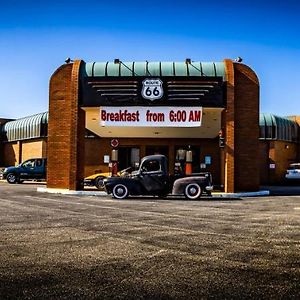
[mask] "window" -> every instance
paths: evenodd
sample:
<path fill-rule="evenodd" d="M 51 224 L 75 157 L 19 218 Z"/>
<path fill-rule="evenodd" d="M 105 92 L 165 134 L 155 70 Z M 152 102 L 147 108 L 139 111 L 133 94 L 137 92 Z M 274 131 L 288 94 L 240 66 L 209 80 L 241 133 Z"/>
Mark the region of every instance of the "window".
<path fill-rule="evenodd" d="M 23 167 L 28 168 L 33 168 L 35 165 L 35 161 L 33 160 L 27 160 L 29 161 L 25 161 L 23 164 Z"/>
<path fill-rule="evenodd" d="M 36 161 L 36 165 L 37 167 L 41 167 L 42 165 L 42 160 L 41 159 L 37 159 Z"/>
<path fill-rule="evenodd" d="M 149 161 L 144 164 L 143 169 L 146 172 L 155 172 L 160 171 L 160 165 L 158 161 L 156 160 L 151 160 L 153 161 Z"/>

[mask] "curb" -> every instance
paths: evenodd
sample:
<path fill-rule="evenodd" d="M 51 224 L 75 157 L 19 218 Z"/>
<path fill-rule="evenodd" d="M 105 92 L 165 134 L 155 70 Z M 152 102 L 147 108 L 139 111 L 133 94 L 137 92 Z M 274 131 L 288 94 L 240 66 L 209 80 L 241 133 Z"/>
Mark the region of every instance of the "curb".
<path fill-rule="evenodd" d="M 213 198 L 237 198 L 248 197 L 252 197 L 269 196 L 270 195 L 270 191 L 268 190 L 263 190 L 261 191 L 254 192 L 250 192 L 232 193 L 212 193 Z"/>
<path fill-rule="evenodd" d="M 87 196 L 107 196 L 107 193 L 103 191 L 76 191 L 64 189 L 56 189 L 52 188 L 38 187 L 37 192 L 51 193 L 56 194 L 72 195 Z M 270 195 L 270 191 L 266 190 L 262 190 L 262 191 L 253 192 L 235 193 L 212 193 L 212 197 L 210 198 L 228 198 L 235 199 L 233 198 L 252 197 L 266 196 Z"/>
<path fill-rule="evenodd" d="M 73 195 L 92 196 L 107 196 L 107 193 L 103 191 L 76 191 L 64 189 L 56 189 L 52 188 L 38 187 L 37 190 L 37 192 L 49 193 L 56 194 Z"/>

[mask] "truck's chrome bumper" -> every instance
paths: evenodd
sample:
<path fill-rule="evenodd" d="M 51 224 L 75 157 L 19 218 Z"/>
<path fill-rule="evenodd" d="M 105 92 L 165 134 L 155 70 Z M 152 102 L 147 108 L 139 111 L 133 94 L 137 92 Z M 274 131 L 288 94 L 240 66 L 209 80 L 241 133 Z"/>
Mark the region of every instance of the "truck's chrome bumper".
<path fill-rule="evenodd" d="M 213 186 L 206 186 L 205 190 L 206 189 L 208 191 L 212 191 L 213 190 Z"/>

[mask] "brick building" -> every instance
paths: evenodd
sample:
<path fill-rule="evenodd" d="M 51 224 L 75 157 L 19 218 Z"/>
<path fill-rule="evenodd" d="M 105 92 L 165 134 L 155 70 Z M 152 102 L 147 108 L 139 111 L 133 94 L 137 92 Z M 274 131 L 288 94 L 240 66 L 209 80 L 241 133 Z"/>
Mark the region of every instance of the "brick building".
<path fill-rule="evenodd" d="M 87 63 L 80 61 L 63 65 L 56 70 L 50 80 L 49 119 L 47 113 L 29 117 L 30 121 L 23 120 L 10 121 L 2 126 L 1 158 L 0 165 L 14 164 L 33 156 L 48 156 L 48 170 L 47 187 L 52 188 L 80 189 L 83 178 L 91 173 L 110 170 L 106 159 L 112 154 L 112 140 L 116 141 L 119 154 L 119 168 L 136 164 L 143 155 L 161 153 L 168 156 L 170 173 L 175 172 L 178 165 L 178 153 L 182 150 L 191 150 L 193 154 L 193 172 L 208 171 L 213 173 L 214 183 L 228 192 L 258 190 L 260 182 L 269 183 L 280 181 L 288 163 L 299 160 L 298 128 L 297 119 L 291 120 L 274 116 L 268 119 L 266 115 L 262 115 L 259 121 L 259 83 L 256 75 L 248 66 L 228 60 L 219 63 L 183 62 L 122 62 L 117 59 L 113 62 L 99 63 Z M 27 130 L 23 130 L 23 137 L 9 131 L 22 123 Z M 269 131 L 270 123 L 274 128 Z M 275 133 L 270 137 L 269 132 Z"/>
<path fill-rule="evenodd" d="M 299 117 L 289 117 L 285 118 L 269 114 L 260 114 L 259 158 L 260 185 L 281 184 L 284 182 L 284 177 L 286 170 L 290 163 L 296 162 L 300 162 L 300 154 L 299 137 L 300 133 L 299 122 Z M 47 157 L 47 135 L 48 113 L 39 114 L 12 121 L 2 119 L 2 130 L 0 146 L 1 156 L 0 167 L 16 165 L 28 159 L 35 157 Z M 86 129 L 85 134 L 85 140 L 84 177 L 99 172 L 109 171 L 108 164 L 104 164 L 102 155 L 109 154 L 111 146 L 108 145 L 105 151 L 103 147 L 102 139 L 90 131 Z M 120 147 L 126 162 L 130 163 L 127 147 Z M 208 166 L 205 167 L 215 174 L 221 171 L 217 169 L 213 170 Z M 40 125 L 34 124 L 33 119 L 41 121 Z M 218 175 L 214 179 L 214 183 L 218 185 L 217 179 Z M 147 145 L 147 139 L 144 139 L 144 145 Z M 120 168 L 125 167 L 124 163 Z M 124 141 L 126 146 L 126 138 Z M 153 146 L 155 149 L 155 142 Z"/>

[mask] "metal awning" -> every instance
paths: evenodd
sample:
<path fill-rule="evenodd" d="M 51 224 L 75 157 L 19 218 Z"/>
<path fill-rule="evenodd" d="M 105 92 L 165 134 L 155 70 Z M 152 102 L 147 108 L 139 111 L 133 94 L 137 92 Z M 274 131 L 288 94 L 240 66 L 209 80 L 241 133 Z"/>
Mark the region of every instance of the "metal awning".
<path fill-rule="evenodd" d="M 8 122 L 2 127 L 2 132 L 3 140 L 10 141 L 8 142 L 14 141 L 30 139 L 35 138 L 46 137 L 47 135 L 48 116 L 48 112 L 45 112 Z"/>
<path fill-rule="evenodd" d="M 275 115 L 267 113 L 261 113 L 259 122 L 260 128 L 260 139 L 271 139 L 276 140 L 293 141 L 297 141 L 298 134 L 299 130 L 299 125 L 294 121 L 286 117 L 282 117 Z"/>
<path fill-rule="evenodd" d="M 181 62 L 122 62 L 118 63 L 110 62 L 91 62 L 83 64 L 81 71 L 81 76 L 86 77 L 121 77 L 140 76 L 144 77 L 151 76 L 158 76 L 165 77 L 169 76 L 188 77 L 222 77 L 225 81 L 225 64 L 222 62 L 192 62 L 191 63 Z"/>

